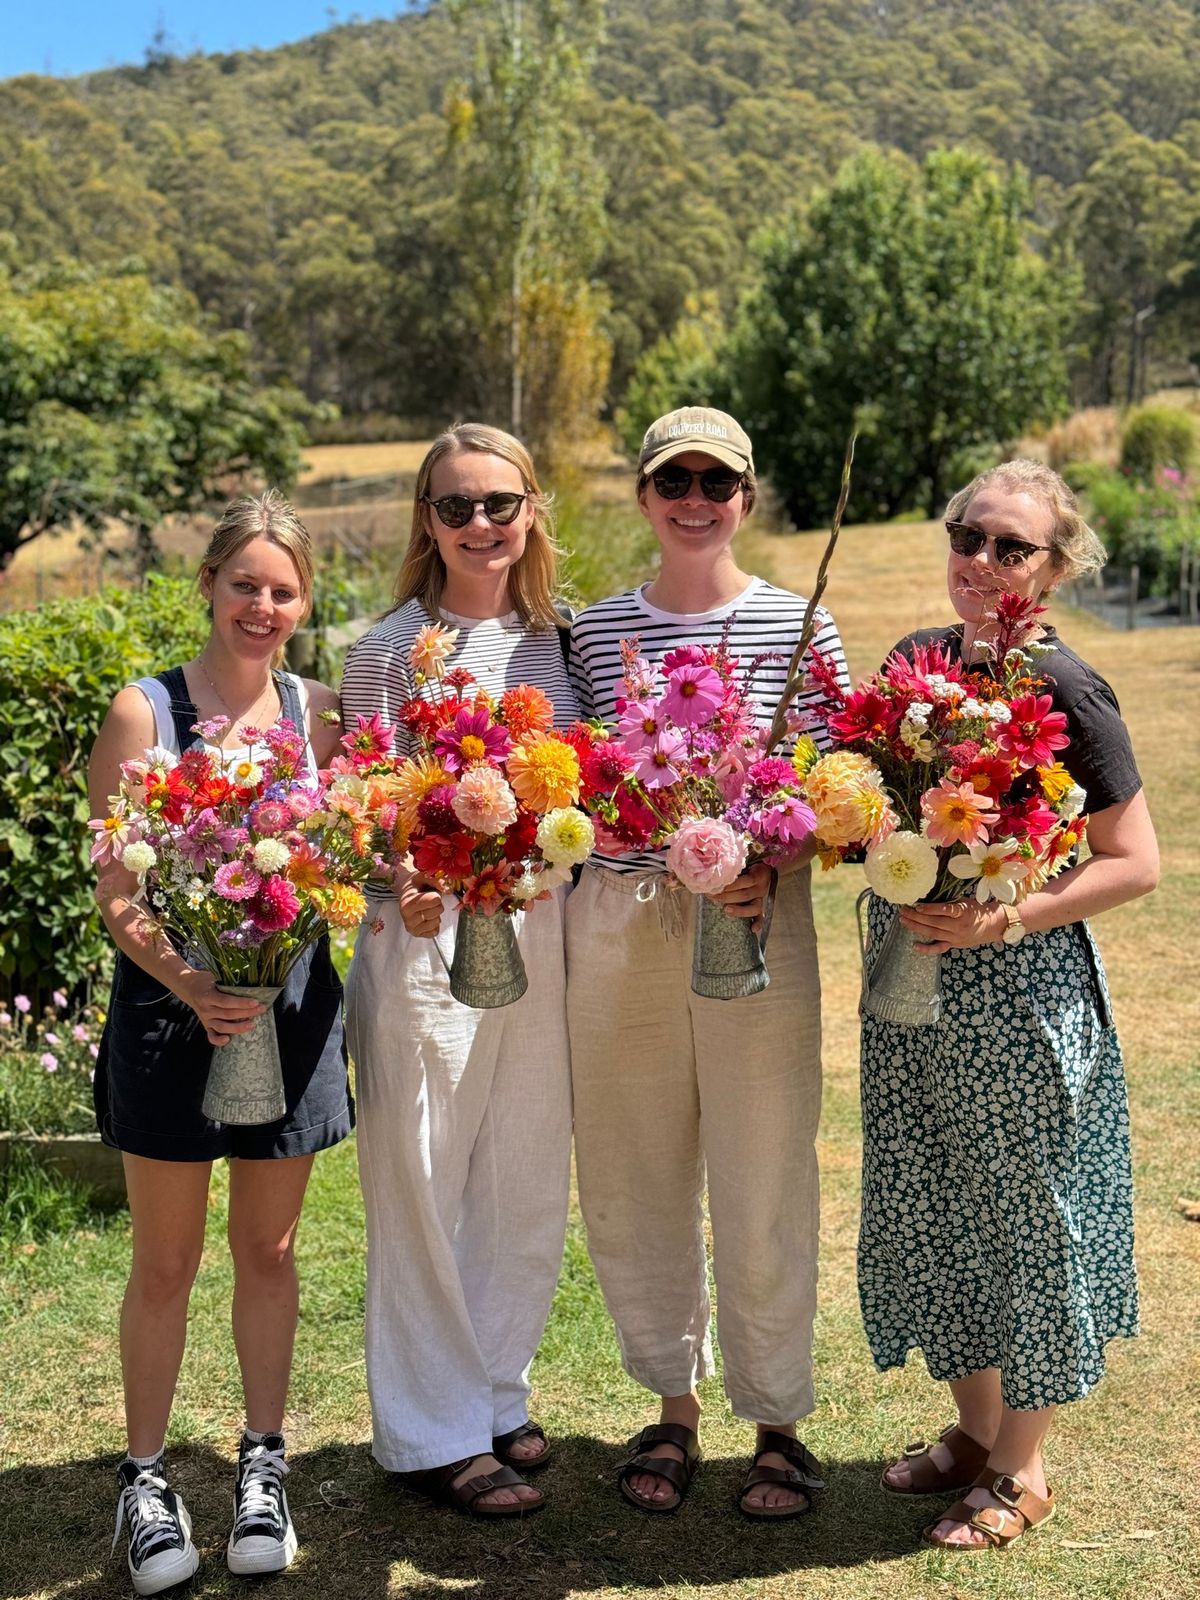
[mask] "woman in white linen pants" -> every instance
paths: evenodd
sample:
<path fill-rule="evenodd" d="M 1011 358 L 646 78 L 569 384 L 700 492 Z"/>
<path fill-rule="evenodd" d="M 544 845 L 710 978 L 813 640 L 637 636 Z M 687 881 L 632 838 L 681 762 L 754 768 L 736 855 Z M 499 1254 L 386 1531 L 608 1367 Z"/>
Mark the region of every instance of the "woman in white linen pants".
<path fill-rule="evenodd" d="M 528 1421 L 528 1370 L 545 1325 L 561 1259 L 568 1199 L 571 1114 L 562 923 L 564 891 L 518 915 L 518 939 L 530 982 L 517 1003 L 485 1012 L 451 998 L 443 958 L 453 956 L 455 906 L 417 872 L 401 867 L 391 893 L 372 904 L 379 931 L 362 928 L 347 982 L 347 1024 L 359 1100 L 358 1150 L 367 1221 L 366 1355 L 376 1459 L 389 1471 L 421 1474 L 411 1482 L 432 1497 L 481 1516 L 520 1514 L 541 1507 L 543 1496 L 514 1471 L 544 1465 L 549 1450 L 542 1430 Z M 344 716 L 379 714 L 390 723 L 416 689 L 408 653 L 419 629 L 438 620 L 461 630 L 448 668 L 465 668 L 494 696 L 524 681 L 550 695 L 560 727 L 575 721 L 578 707 L 566 671 L 553 590 L 555 566 L 547 507 L 525 447 L 497 429 L 459 424 L 434 441 L 418 474 L 411 540 L 396 586 L 396 607 L 349 652 L 342 685 Z"/>
<path fill-rule="evenodd" d="M 817 1268 L 818 1188 L 815 1143 L 820 1101 L 819 986 L 807 863 L 781 876 L 768 950 L 771 985 L 759 995 L 734 1001 L 701 999 L 689 988 L 695 902 L 667 878 L 661 852 L 592 857 L 568 907 L 568 968 L 577 1169 L 589 1247 L 629 1374 L 662 1399 L 660 1423 L 641 1433 L 619 1475 L 621 1491 L 642 1510 L 665 1513 L 680 1505 L 699 1455 L 697 1382 L 713 1372 L 701 1200 L 707 1178 L 726 1391 L 735 1414 L 757 1424 L 756 1449 L 738 1502 L 747 1516 L 776 1518 L 803 1514 L 820 1484 L 817 1464 L 795 1437 L 795 1421 L 812 1410 L 811 1340 Z M 744 667 L 765 651 L 751 690 L 763 723 L 774 710 L 807 603 L 739 569 L 731 542 L 755 500 L 751 442 L 734 418 L 706 408 L 683 408 L 650 426 L 639 461 L 638 502 L 661 543 L 661 571 L 651 583 L 587 609 L 572 625 L 572 666 L 584 714 L 614 722 L 621 688 L 620 640 L 637 635 L 640 655 L 656 665 L 678 645 L 727 643 Z M 759 863 L 718 898 L 736 915 L 757 917 L 771 874 Z M 846 667 L 832 618 L 820 611 L 815 643 L 844 680 Z"/>

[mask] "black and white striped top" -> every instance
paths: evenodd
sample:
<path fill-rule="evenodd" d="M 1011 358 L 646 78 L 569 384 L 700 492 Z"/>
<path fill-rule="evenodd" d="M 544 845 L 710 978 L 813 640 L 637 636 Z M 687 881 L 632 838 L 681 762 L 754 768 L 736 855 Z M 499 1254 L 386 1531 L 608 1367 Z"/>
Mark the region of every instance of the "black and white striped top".
<path fill-rule="evenodd" d="M 759 665 L 750 690 L 762 723 L 769 723 L 786 681 L 788 662 L 801 631 L 807 600 L 756 577 L 738 597 L 714 611 L 698 614 L 667 613 L 651 605 L 640 588 L 608 598 L 584 610 L 573 622 L 571 632 L 571 671 L 583 716 L 614 724 L 618 714 L 615 700 L 623 693 L 620 641 L 638 635 L 641 656 L 657 667 L 667 652 L 684 644 L 716 646 L 729 622 L 728 647 L 746 671 L 752 659 L 769 650 L 778 656 Z M 851 687 L 843 650 L 832 616 L 820 607 L 813 645 L 827 657 L 844 687 Z M 665 871 L 662 851 L 645 851 L 616 856 L 593 856 L 590 864 L 621 872 Z M 818 690 L 803 690 L 792 704 L 797 712 L 825 706 L 824 698 Z M 810 732 L 823 749 L 829 745 L 822 727 L 815 722 Z"/>

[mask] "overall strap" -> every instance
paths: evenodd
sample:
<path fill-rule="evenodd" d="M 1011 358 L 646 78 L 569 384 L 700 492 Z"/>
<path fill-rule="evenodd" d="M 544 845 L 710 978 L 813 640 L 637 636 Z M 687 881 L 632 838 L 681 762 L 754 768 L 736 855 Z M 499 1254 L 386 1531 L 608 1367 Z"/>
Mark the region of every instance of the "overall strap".
<path fill-rule="evenodd" d="M 181 755 L 189 749 L 195 747 L 203 747 L 203 740 L 191 730 L 198 719 L 196 707 L 191 701 L 182 667 L 176 666 L 156 675 L 157 679 L 165 688 L 170 698 L 169 708 L 173 722 L 177 745 Z"/>
<path fill-rule="evenodd" d="M 555 611 L 563 618 L 567 625 L 558 629 L 559 641 L 564 666 L 569 666 L 571 641 L 570 626 L 574 619 L 576 614 L 572 607 L 560 597 L 555 599 L 553 603 Z"/>
<path fill-rule="evenodd" d="M 281 702 L 281 715 L 289 721 L 302 737 L 305 733 L 305 724 L 297 686 L 293 677 L 275 669 L 272 676 Z"/>

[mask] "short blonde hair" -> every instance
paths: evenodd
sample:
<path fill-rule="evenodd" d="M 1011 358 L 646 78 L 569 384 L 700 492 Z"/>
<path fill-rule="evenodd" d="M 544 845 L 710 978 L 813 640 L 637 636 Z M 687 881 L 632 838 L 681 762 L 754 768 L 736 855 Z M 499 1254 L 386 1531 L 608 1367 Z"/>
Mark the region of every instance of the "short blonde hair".
<path fill-rule="evenodd" d="M 314 579 L 314 562 L 311 538 L 292 505 L 273 487 L 258 496 L 242 496 L 228 503 L 213 530 L 197 572 L 197 579 L 216 572 L 255 538 L 264 538 L 289 553 L 297 572 L 304 604 L 301 621 L 306 620 L 312 611 Z"/>
<path fill-rule="evenodd" d="M 456 423 L 435 438 L 420 465 L 416 480 L 409 543 L 394 586 L 394 610 L 416 598 L 432 618 L 440 618 L 447 571 L 431 530 L 427 500 L 434 468 L 446 457 L 462 452 L 494 455 L 517 468 L 534 510 L 523 553 L 510 570 L 507 587 L 515 611 L 523 623 L 533 628 L 562 627 L 566 620 L 555 608 L 558 549 L 554 539 L 552 497 L 540 490 L 530 453 L 518 439 L 495 427 L 476 423 Z"/>
<path fill-rule="evenodd" d="M 1016 458 L 991 468 L 980 474 L 951 498 L 946 509 L 947 520 L 962 520 L 975 497 L 986 488 L 993 488 L 1027 494 L 1050 509 L 1053 519 L 1050 538 L 1053 563 L 1060 581 L 1069 581 L 1099 570 L 1108 559 L 1105 547 L 1083 517 L 1074 492 L 1059 474 L 1042 462 L 1029 458 Z"/>

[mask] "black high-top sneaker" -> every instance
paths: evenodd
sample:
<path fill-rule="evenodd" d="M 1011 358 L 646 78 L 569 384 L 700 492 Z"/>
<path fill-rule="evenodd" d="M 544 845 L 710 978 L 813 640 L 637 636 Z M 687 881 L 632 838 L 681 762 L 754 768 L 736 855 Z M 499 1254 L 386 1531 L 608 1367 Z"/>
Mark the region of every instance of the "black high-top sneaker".
<path fill-rule="evenodd" d="M 296 1556 L 297 1542 L 282 1482 L 289 1469 L 284 1459 L 284 1441 L 281 1435 L 268 1433 L 260 1444 L 243 1437 L 240 1444 L 235 1495 L 235 1518 L 227 1549 L 227 1560 L 230 1571 L 238 1575 L 262 1574 L 284 1570 Z"/>
<path fill-rule="evenodd" d="M 191 1522 L 184 1504 L 165 1481 L 162 1457 L 148 1470 L 127 1459 L 118 1466 L 119 1495 L 113 1547 L 115 1551 L 123 1525 L 129 1526 L 128 1564 L 135 1593 L 140 1596 L 150 1596 L 190 1578 L 199 1566 L 199 1555 L 191 1540 Z"/>

